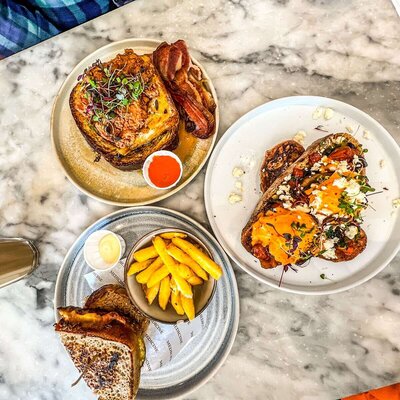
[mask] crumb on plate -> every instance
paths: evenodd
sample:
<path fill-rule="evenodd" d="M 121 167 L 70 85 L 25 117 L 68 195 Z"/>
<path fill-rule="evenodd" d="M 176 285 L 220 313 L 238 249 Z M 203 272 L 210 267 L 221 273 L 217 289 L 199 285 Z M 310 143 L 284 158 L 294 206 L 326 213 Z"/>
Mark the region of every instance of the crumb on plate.
<path fill-rule="evenodd" d="M 314 111 L 312 115 L 313 120 L 316 120 L 322 117 L 323 113 L 323 108 L 319 107 L 317 107 Z"/>
<path fill-rule="evenodd" d="M 232 172 L 232 175 L 237 178 L 238 178 L 244 175 L 244 170 L 238 167 L 235 167 Z"/>
<path fill-rule="evenodd" d="M 306 131 L 300 130 L 294 135 L 293 140 L 295 140 L 297 142 L 302 145 L 304 144 L 304 140 L 307 135 Z"/>
<path fill-rule="evenodd" d="M 236 181 L 235 184 L 235 188 L 240 189 L 238 190 L 243 190 L 243 185 L 241 181 Z"/>
<path fill-rule="evenodd" d="M 398 208 L 400 208 L 400 198 L 397 198 L 392 201 L 392 206 L 397 209 Z"/>
<path fill-rule="evenodd" d="M 325 108 L 324 113 L 324 119 L 327 120 L 331 120 L 329 119 L 333 118 L 334 114 L 333 109 L 329 108 Z"/>
<path fill-rule="evenodd" d="M 234 204 L 238 203 L 242 201 L 242 196 L 236 193 L 231 192 L 228 199 L 230 204 Z"/>

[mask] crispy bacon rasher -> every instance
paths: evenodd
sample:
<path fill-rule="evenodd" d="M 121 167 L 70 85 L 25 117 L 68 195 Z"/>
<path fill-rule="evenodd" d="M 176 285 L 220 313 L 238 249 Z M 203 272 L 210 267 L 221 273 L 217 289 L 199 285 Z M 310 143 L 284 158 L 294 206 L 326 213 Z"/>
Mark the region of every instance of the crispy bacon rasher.
<path fill-rule="evenodd" d="M 164 42 L 153 52 L 153 61 L 156 68 L 161 76 L 181 114 L 185 121 L 186 130 L 195 136 L 204 139 L 209 137 L 213 134 L 215 123 L 214 112 L 216 105 L 212 96 L 205 86 L 201 70 L 191 62 L 191 60 L 186 43 L 181 39 L 172 44 Z"/>

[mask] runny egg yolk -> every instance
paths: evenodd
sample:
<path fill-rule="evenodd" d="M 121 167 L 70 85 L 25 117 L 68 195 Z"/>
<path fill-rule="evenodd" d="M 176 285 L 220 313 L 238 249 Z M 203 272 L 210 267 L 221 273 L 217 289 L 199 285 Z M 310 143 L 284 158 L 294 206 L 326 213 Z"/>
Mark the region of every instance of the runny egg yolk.
<path fill-rule="evenodd" d="M 269 253 L 274 257 L 277 262 L 283 265 L 294 264 L 303 258 L 305 254 L 312 246 L 313 238 L 317 231 L 317 226 L 316 222 L 312 216 L 304 212 L 300 211 L 288 210 L 281 207 L 278 207 L 273 210 L 269 210 L 265 215 L 260 217 L 253 225 L 252 230 L 252 245 L 260 244 L 264 247 L 268 248 Z"/>
<path fill-rule="evenodd" d="M 115 236 L 111 234 L 107 234 L 100 240 L 99 245 L 99 253 L 104 262 L 108 264 L 114 264 L 117 262 L 120 255 L 121 246 L 119 240 Z"/>
<path fill-rule="evenodd" d="M 346 187 L 341 187 L 341 185 L 334 184 L 336 180 L 340 180 L 343 176 L 344 178 L 349 179 L 355 174 L 351 172 L 347 172 L 340 174 L 338 172 L 334 172 L 328 179 L 320 183 L 315 187 L 309 189 L 304 192 L 309 196 L 309 203 L 312 208 L 316 211 L 324 210 L 323 213 L 328 214 L 342 214 L 343 210 L 339 208 L 339 201 L 342 194 Z"/>

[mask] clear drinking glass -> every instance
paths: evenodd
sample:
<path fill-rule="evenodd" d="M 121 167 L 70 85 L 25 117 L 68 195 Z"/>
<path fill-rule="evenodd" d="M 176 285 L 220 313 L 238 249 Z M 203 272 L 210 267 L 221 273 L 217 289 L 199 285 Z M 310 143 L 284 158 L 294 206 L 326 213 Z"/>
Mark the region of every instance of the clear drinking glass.
<path fill-rule="evenodd" d="M 25 277 L 35 270 L 38 264 L 39 253 L 34 244 L 28 240 L 20 238 L 0 238 L 0 288 L 17 281 Z"/>

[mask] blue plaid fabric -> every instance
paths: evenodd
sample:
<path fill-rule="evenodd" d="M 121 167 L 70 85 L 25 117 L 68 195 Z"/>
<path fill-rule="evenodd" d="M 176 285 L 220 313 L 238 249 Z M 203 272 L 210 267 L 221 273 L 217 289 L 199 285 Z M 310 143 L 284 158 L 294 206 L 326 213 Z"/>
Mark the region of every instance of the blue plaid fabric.
<path fill-rule="evenodd" d="M 111 4 L 111 0 L 0 0 L 0 59 L 8 56 L 64 31 L 98 16 L 110 10 Z"/>

